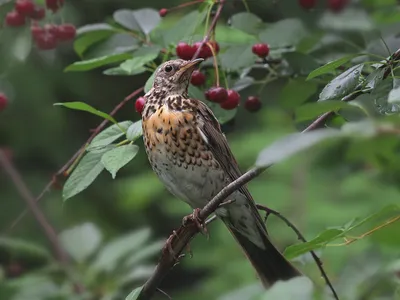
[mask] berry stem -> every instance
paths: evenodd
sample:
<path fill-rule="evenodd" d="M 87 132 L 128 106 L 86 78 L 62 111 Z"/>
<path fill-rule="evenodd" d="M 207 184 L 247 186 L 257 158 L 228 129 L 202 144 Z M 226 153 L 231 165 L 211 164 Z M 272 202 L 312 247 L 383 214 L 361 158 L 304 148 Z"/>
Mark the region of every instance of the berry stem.
<path fill-rule="evenodd" d="M 247 12 L 250 13 L 250 10 L 248 5 L 247 0 L 242 0 L 243 3 Z"/>
<path fill-rule="evenodd" d="M 176 9 L 182 8 L 185 7 L 199 3 L 201 3 L 205 1 L 203 0 L 196 0 L 192 1 L 185 3 L 179 5 L 175 7 L 169 9 L 169 11 Z"/>
<path fill-rule="evenodd" d="M 212 44 L 208 42 L 206 42 L 206 44 L 209 48 L 212 53 L 214 65 L 216 81 L 216 86 L 218 87 L 220 86 L 219 75 L 218 63 L 216 55 L 214 48 Z"/>
<path fill-rule="evenodd" d="M 208 9 L 206 19 L 204 32 L 203 36 L 206 36 L 208 28 L 210 18 L 212 9 L 214 4 L 210 4 Z"/>
<path fill-rule="evenodd" d="M 258 91 L 258 95 L 260 95 L 267 84 L 277 79 L 278 77 L 274 75 L 273 75 L 270 73 L 268 73 L 268 76 L 267 74 L 266 78 L 260 86 L 259 90 Z"/>

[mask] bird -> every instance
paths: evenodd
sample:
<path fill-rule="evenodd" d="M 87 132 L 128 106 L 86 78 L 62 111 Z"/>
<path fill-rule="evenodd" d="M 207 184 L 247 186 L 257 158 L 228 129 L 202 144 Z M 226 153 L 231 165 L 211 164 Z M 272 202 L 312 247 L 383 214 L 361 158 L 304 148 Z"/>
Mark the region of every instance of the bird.
<path fill-rule="evenodd" d="M 230 183 L 242 175 L 237 162 L 221 129 L 220 124 L 209 107 L 202 101 L 189 97 L 188 88 L 192 73 L 204 59 L 199 58 L 191 60 L 176 59 L 164 62 L 156 69 L 152 88 L 144 95 L 145 101 L 142 113 L 142 124 L 144 145 L 151 167 L 168 191 L 191 206 L 195 212 L 202 208 L 219 192 Z M 302 275 L 271 242 L 262 218 L 257 209 L 255 202 L 246 186 L 243 186 L 229 197 L 230 204 L 218 207 L 215 213 L 223 222 L 241 247 L 244 253 L 252 264 L 258 276 L 266 289 L 278 281 L 284 281 Z"/>

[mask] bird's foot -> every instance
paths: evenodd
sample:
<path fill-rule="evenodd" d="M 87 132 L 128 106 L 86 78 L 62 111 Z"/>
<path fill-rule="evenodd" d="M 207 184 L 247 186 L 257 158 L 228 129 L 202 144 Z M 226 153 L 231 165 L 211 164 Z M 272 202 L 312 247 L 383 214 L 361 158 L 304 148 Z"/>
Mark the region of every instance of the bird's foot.
<path fill-rule="evenodd" d="M 189 215 L 184 217 L 182 223 L 183 226 L 187 226 L 190 222 L 194 223 L 195 225 L 199 230 L 202 234 L 207 236 L 207 239 L 209 236 L 208 231 L 204 221 L 199 216 L 200 211 L 201 213 L 201 209 L 199 208 L 195 208 L 197 209 L 194 209 L 192 214 Z"/>
<path fill-rule="evenodd" d="M 163 250 L 164 253 L 167 253 L 173 256 L 176 261 L 180 261 L 178 260 L 182 257 L 179 255 L 180 256 L 176 256 L 176 254 L 174 250 L 173 251 L 172 243 L 174 239 L 175 238 L 179 238 L 175 230 L 172 231 L 174 232 L 170 235 L 165 244 Z"/>

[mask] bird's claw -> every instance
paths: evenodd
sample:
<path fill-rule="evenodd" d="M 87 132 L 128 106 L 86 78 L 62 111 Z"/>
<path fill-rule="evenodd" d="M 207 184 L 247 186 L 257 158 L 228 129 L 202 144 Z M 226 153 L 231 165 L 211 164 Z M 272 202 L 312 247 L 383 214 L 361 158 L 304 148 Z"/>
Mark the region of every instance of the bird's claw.
<path fill-rule="evenodd" d="M 177 257 L 172 247 L 172 242 L 174 238 L 179 238 L 175 230 L 174 229 L 172 233 L 167 240 L 163 249 L 163 252 L 167 252 L 173 256 L 176 261 L 179 261 L 180 257 L 180 256 Z"/>
<path fill-rule="evenodd" d="M 187 226 L 190 222 L 194 223 L 199 230 L 204 236 L 205 234 L 208 239 L 209 235 L 206 225 L 205 227 L 205 223 L 199 216 L 201 209 L 199 208 L 195 208 L 197 209 L 194 209 L 192 214 L 189 215 L 184 217 L 182 222 L 183 226 Z"/>

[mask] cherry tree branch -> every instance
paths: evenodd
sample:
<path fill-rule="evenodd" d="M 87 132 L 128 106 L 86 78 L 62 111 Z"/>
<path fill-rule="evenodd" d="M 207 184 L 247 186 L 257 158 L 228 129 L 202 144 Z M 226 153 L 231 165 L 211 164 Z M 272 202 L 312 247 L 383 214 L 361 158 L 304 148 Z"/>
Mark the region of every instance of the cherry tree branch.
<path fill-rule="evenodd" d="M 68 257 L 66 253 L 62 247 L 60 243 L 56 232 L 43 213 L 38 206 L 30 191 L 22 179 L 20 174 L 2 150 L 0 148 L 0 165 L 2 165 L 5 171 L 13 182 L 19 193 L 26 203 L 29 209 L 36 219 L 53 248 L 55 256 L 60 263 L 68 263 Z"/>
<path fill-rule="evenodd" d="M 106 118 L 92 131 L 92 133 L 88 139 L 76 152 L 52 177 L 52 178 L 45 186 L 38 196 L 34 199 L 34 203 L 40 201 L 43 197 L 51 188 L 57 181 L 57 177 L 63 175 L 80 156 L 84 152 L 86 147 L 94 138 L 109 122 Z M 137 89 L 129 95 L 122 100 L 109 114 L 110 116 L 114 116 L 126 103 L 139 94 L 144 90 L 144 86 Z M 7 230 L 12 230 L 22 219 L 27 213 L 27 209 L 25 209 L 12 223 Z"/>

